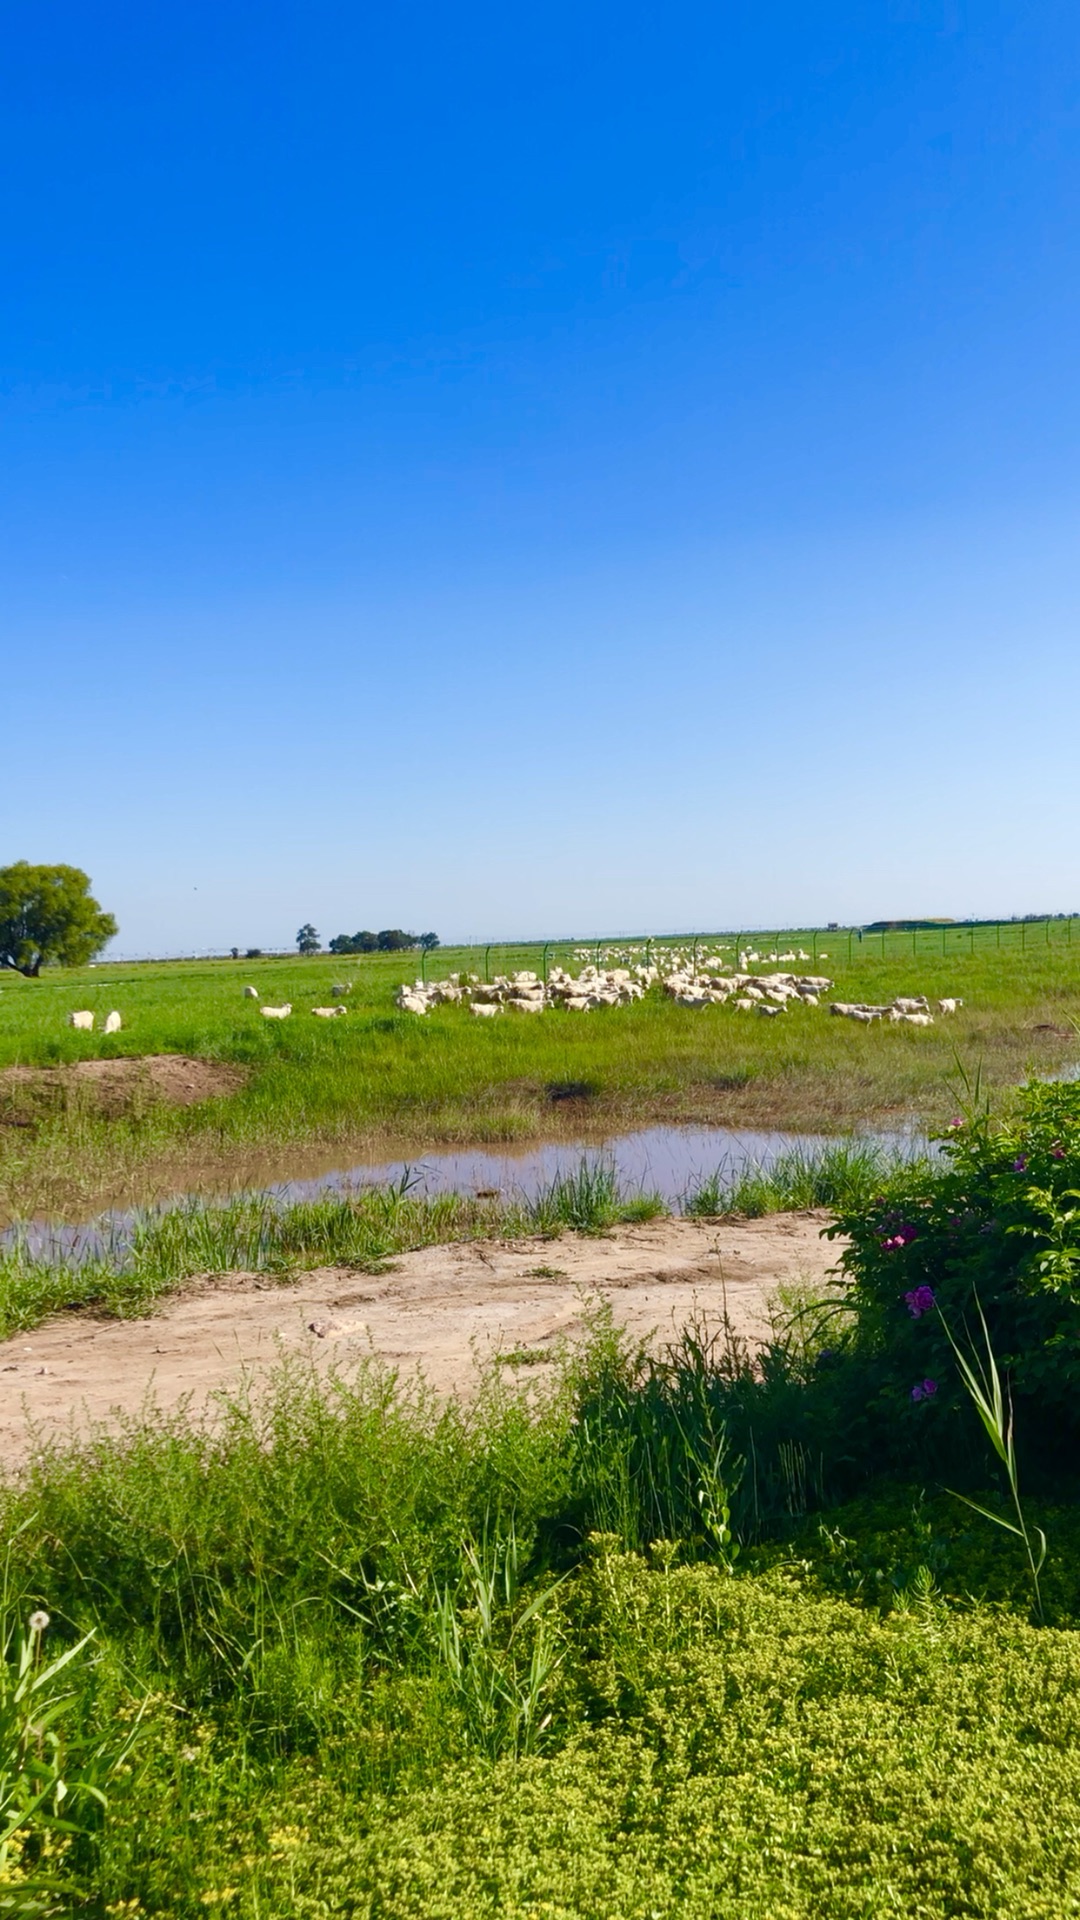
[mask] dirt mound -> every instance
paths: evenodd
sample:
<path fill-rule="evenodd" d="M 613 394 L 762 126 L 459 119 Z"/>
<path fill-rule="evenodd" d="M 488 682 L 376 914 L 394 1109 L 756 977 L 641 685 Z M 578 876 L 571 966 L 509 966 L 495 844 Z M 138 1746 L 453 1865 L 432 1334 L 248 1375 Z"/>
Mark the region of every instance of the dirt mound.
<path fill-rule="evenodd" d="M 28 1125 L 70 1102 L 72 1096 L 86 1098 L 97 1112 L 113 1118 L 154 1102 L 183 1107 L 236 1091 L 246 1078 L 242 1069 L 220 1063 L 178 1055 L 90 1059 L 47 1069 L 15 1066 L 0 1070 L 0 1124 Z"/>

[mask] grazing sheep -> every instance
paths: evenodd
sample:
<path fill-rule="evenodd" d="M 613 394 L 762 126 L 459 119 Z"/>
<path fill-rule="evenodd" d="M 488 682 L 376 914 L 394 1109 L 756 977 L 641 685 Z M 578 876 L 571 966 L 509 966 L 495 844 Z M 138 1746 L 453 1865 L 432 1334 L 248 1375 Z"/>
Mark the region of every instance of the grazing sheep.
<path fill-rule="evenodd" d="M 251 985 L 246 985 L 243 989 L 243 997 L 258 1001 L 260 996 L 257 989 Z"/>
<path fill-rule="evenodd" d="M 330 990 L 332 999 L 337 1000 L 341 999 L 347 996 L 352 990 L 351 983 L 338 983 L 331 986 Z"/>
<path fill-rule="evenodd" d="M 74 1011 L 68 1015 L 68 1025 L 76 1029 L 90 1031 L 94 1026 L 94 1012 L 86 1010 Z"/>
<path fill-rule="evenodd" d="M 330 1007 L 315 1007 L 311 1009 L 313 1016 L 324 1018 L 334 1018 L 346 1014 L 347 1009 L 340 1005 L 335 1005 Z"/>
<path fill-rule="evenodd" d="M 900 1022 L 926 1028 L 934 1023 L 934 1017 L 928 1013 L 918 1012 L 896 1012 L 893 1017 Z"/>
<path fill-rule="evenodd" d="M 923 996 L 915 997 L 897 997 L 892 1004 L 900 1013 L 909 1014 L 928 1011 L 928 1000 Z"/>
<path fill-rule="evenodd" d="M 963 1000 L 957 997 L 938 999 L 937 1004 L 938 1010 L 943 1014 L 951 1014 L 963 1006 Z"/>
<path fill-rule="evenodd" d="M 773 1018 L 781 1016 L 787 1009 L 781 1005 L 768 1005 L 761 1003 L 757 1003 L 757 1010 L 758 1014 L 768 1018 Z"/>
<path fill-rule="evenodd" d="M 498 1003 L 473 1003 L 470 1008 L 471 1014 L 476 1017 L 489 1018 L 498 1016 L 502 1010 Z"/>
<path fill-rule="evenodd" d="M 290 1016 L 292 1011 L 291 1003 L 278 1007 L 264 1005 L 259 1008 L 263 1018 L 281 1020 Z"/>
<path fill-rule="evenodd" d="M 106 1017 L 103 1027 L 103 1030 L 107 1035 L 121 1030 L 122 1026 L 121 1014 L 117 1011 L 111 1011 Z"/>

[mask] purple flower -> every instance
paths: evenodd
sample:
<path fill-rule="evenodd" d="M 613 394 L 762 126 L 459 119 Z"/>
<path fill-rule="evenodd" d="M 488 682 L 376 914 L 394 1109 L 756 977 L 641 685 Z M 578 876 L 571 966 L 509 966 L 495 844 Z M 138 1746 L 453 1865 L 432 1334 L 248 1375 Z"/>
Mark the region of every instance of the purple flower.
<path fill-rule="evenodd" d="M 956 1116 L 949 1123 L 949 1130 L 958 1130 L 962 1128 L 964 1124 L 962 1117 Z"/>
<path fill-rule="evenodd" d="M 929 1285 L 923 1284 L 905 1293 L 904 1298 L 909 1311 L 916 1320 L 935 1306 L 935 1295 L 933 1290 Z"/>
<path fill-rule="evenodd" d="M 1055 1142 L 1051 1149 L 1051 1156 L 1057 1160 L 1065 1159 L 1065 1150 L 1060 1142 Z"/>
<path fill-rule="evenodd" d="M 1028 1163 L 1028 1156 L 1025 1154 L 1021 1154 L 1013 1161 L 1013 1172 L 1022 1173 L 1026 1170 Z"/>
<path fill-rule="evenodd" d="M 906 1223 L 898 1226 L 892 1236 L 885 1237 L 881 1242 L 883 1248 L 889 1250 L 901 1248 L 916 1238 L 918 1231 L 917 1227 L 910 1223 Z"/>
<path fill-rule="evenodd" d="M 937 1394 L 937 1382 L 929 1377 L 912 1387 L 910 1397 L 913 1403 L 917 1403 L 931 1398 Z"/>

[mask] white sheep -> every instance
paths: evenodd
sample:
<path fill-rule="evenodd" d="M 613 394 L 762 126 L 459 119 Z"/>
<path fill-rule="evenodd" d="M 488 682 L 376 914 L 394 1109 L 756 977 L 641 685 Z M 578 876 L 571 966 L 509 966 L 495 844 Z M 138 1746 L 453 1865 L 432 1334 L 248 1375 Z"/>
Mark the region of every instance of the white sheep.
<path fill-rule="evenodd" d="M 260 997 L 257 989 L 251 985 L 246 985 L 243 989 L 243 997 L 258 1001 Z"/>
<path fill-rule="evenodd" d="M 102 1030 L 107 1034 L 118 1032 L 122 1027 L 122 1019 L 119 1011 L 111 1011 L 106 1017 Z"/>
<path fill-rule="evenodd" d="M 898 1012 L 908 1014 L 928 1011 L 928 1000 L 923 996 L 898 997 L 892 1003 Z"/>
<path fill-rule="evenodd" d="M 964 1003 L 961 997 L 938 999 L 937 1004 L 938 1010 L 943 1014 L 950 1014 L 962 1007 Z"/>
<path fill-rule="evenodd" d="M 315 1007 L 311 1009 L 313 1015 L 324 1019 L 333 1018 L 346 1014 L 346 1008 L 340 1005 L 335 1005 L 330 1007 Z"/>
<path fill-rule="evenodd" d="M 470 1008 L 471 1014 L 476 1017 L 489 1018 L 498 1016 L 502 1008 L 496 1003 L 473 1003 Z"/>
<path fill-rule="evenodd" d="M 264 1005 L 259 1008 L 263 1017 L 269 1019 L 283 1020 L 291 1015 L 292 1009 L 291 1002 L 277 1008 Z"/>
<path fill-rule="evenodd" d="M 74 1011 L 68 1015 L 68 1025 L 79 1030 L 92 1031 L 94 1026 L 94 1012 L 86 1010 Z"/>

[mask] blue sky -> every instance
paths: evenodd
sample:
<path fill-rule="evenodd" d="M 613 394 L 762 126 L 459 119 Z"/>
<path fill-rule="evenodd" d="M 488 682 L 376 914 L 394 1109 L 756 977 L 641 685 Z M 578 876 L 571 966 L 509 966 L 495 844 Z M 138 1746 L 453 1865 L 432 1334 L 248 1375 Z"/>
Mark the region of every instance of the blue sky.
<path fill-rule="evenodd" d="M 537 9 L 240 4 L 76 6 L 9 6 L 0 87 L 0 538 L 5 764 L 0 859 L 74 860 L 120 920 L 123 953 L 285 942 L 310 917 L 322 933 L 401 924 L 462 938 L 1080 908 L 1077 717 L 1080 707 L 1080 13 L 1057 0 L 543 6 Z"/>

